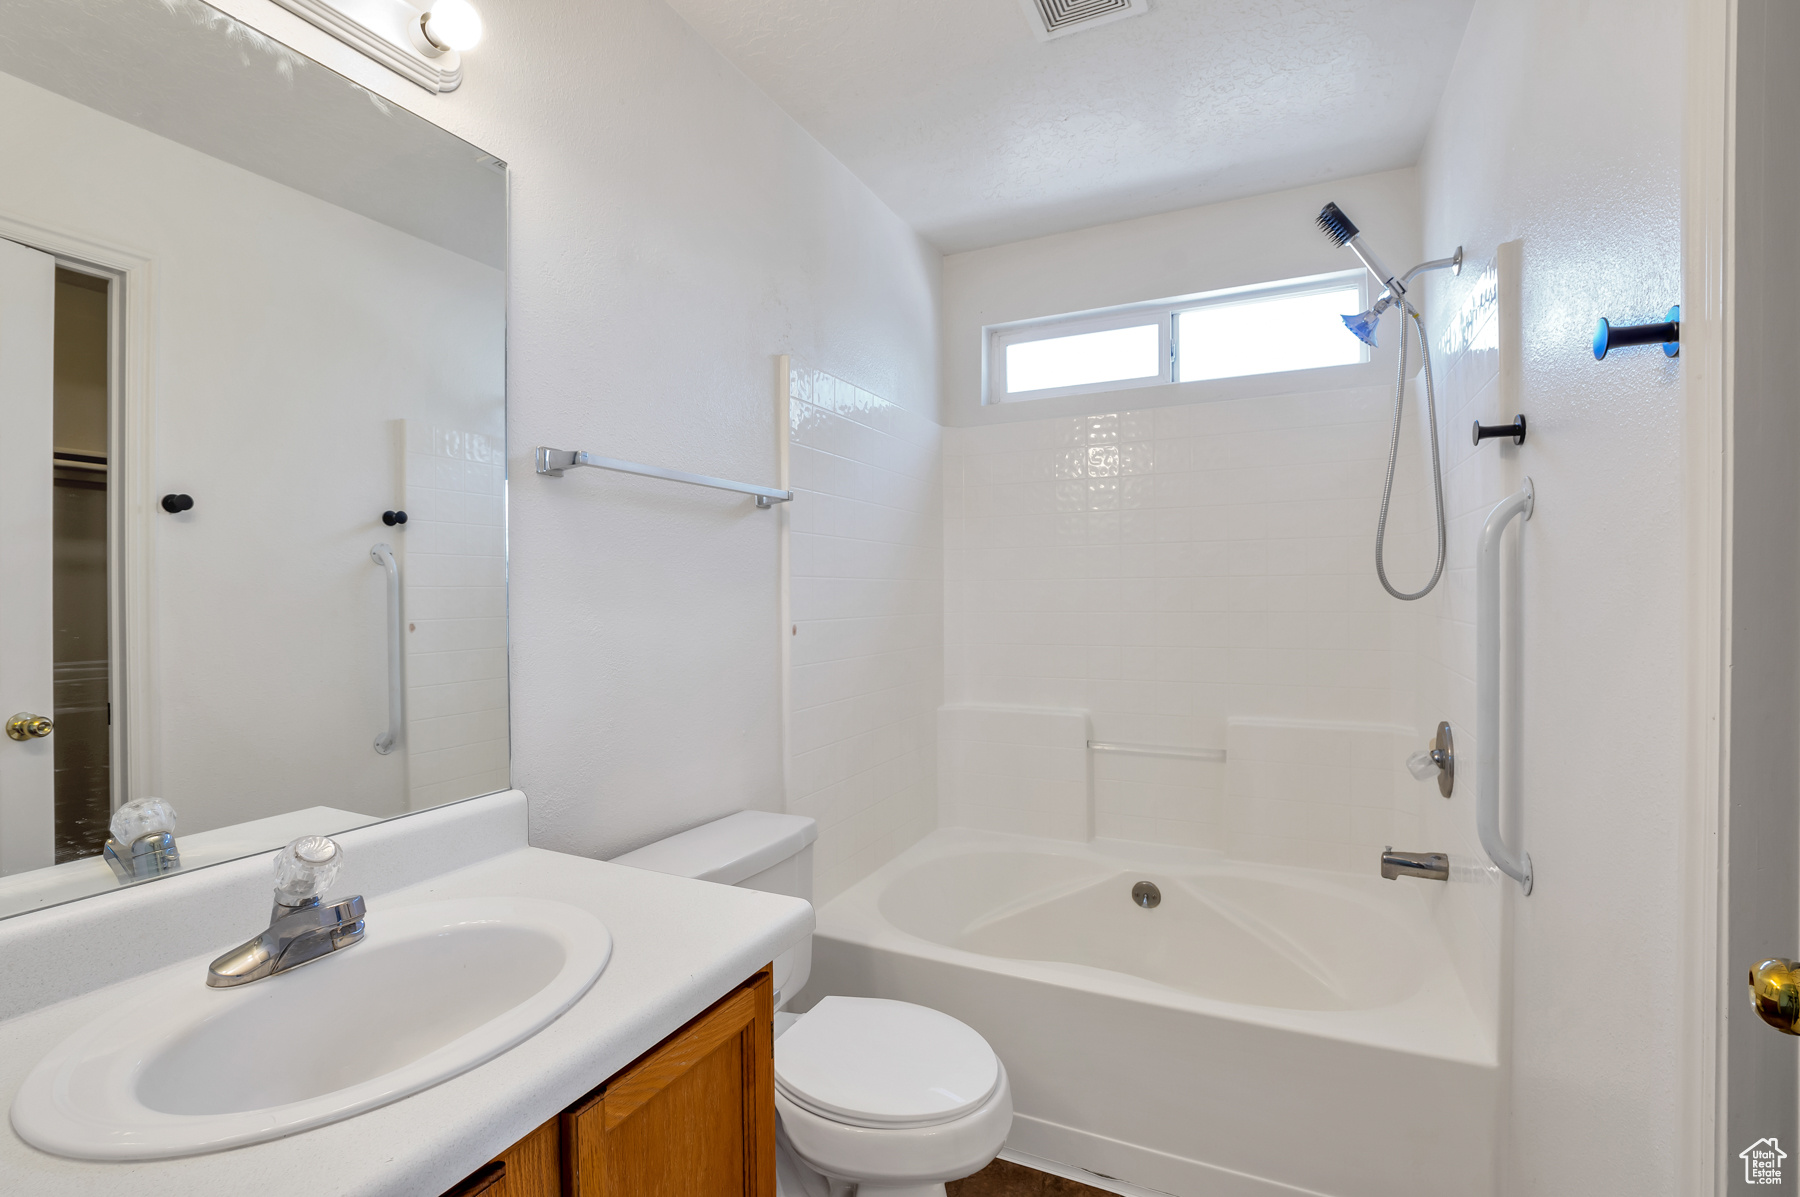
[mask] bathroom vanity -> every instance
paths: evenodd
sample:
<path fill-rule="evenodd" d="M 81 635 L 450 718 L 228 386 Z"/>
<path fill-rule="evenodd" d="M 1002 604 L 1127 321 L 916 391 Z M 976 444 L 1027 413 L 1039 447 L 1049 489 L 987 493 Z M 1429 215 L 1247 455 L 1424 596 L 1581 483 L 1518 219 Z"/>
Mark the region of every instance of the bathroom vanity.
<path fill-rule="evenodd" d="M 692 1197 L 773 1197 L 775 1190 L 775 1110 L 772 1060 L 773 970 L 765 968 L 661 1043 L 452 1188 L 444 1197 L 623 1197 L 630 1194 L 679 1191 Z"/>
<path fill-rule="evenodd" d="M 656 1192 L 658 1175 L 695 1194 L 772 1194 L 774 1133 L 769 962 L 811 934 L 813 910 L 799 899 L 704 883 L 531 848 L 526 843 L 525 798 L 515 791 L 470 800 L 340 834 L 345 862 L 332 896 L 363 894 L 371 928 L 367 942 L 243 989 L 305 981 L 329 992 L 334 968 L 376 949 L 380 915 L 449 902 L 539 901 L 566 904 L 598 919 L 612 939 L 611 958 L 586 992 L 546 1026 L 485 1062 L 398 1100 L 281 1138 L 180 1158 L 128 1161 L 67 1159 L 30 1146 L 9 1123 L 0 1134 L 0 1192 L 83 1196 L 127 1187 L 139 1194 L 213 1193 L 251 1186 L 259 1193 L 384 1195 Z M 201 989 L 208 961 L 268 919 L 270 854 L 263 854 L 0 922 L 0 1098 L 11 1107 L 32 1070 L 71 1036 L 173 976 Z M 270 1036 L 300 1054 L 330 1048 L 300 1028 L 272 1027 Z M 329 1008 L 329 1018 L 351 1030 L 359 1013 L 354 1002 Z"/>

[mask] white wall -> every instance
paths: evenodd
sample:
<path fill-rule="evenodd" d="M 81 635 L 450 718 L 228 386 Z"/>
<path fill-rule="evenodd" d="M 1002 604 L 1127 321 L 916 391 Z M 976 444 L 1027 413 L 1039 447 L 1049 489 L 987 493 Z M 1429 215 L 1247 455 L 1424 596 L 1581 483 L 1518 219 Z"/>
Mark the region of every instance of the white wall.
<path fill-rule="evenodd" d="M 1522 449 L 1462 448 L 1451 478 L 1453 577 L 1438 606 L 1437 666 L 1422 670 L 1426 702 L 1440 699 L 1461 719 L 1471 710 L 1468 562 L 1484 511 L 1529 474 L 1537 485 L 1537 512 L 1519 534 L 1517 797 L 1509 831 L 1533 857 L 1537 886 L 1528 899 L 1510 882 L 1501 887 L 1509 933 L 1510 1121 L 1501 1160 L 1502 1193 L 1681 1192 L 1676 1157 L 1682 1138 L 1679 945 L 1685 718 L 1682 364 L 1649 347 L 1594 361 L 1588 344 L 1596 318 L 1654 320 L 1681 297 L 1681 151 L 1684 6 L 1669 0 L 1597 0 L 1577 6 L 1545 0 L 1483 0 L 1477 5 L 1420 167 L 1426 246 L 1465 245 L 1472 261 L 1492 260 L 1501 242 L 1522 241 L 1518 402 L 1532 426 Z M 1451 427 L 1508 417 L 1497 361 L 1452 363 Z M 1437 311 L 1453 311 L 1481 273 L 1471 269 L 1459 281 L 1434 280 L 1427 291 Z M 1596 988 L 1601 977 L 1630 978 L 1629 1016 Z"/>
<path fill-rule="evenodd" d="M 406 809 L 407 754 L 376 755 L 372 739 L 388 723 L 384 574 L 368 559 L 371 544 L 390 540 L 404 557 L 405 537 L 379 520 L 403 493 L 390 420 L 451 409 L 499 428 L 504 293 L 500 271 L 242 170 L 8 76 L 0 75 L 0 144 L 13 167 L 0 176 L 0 214 L 150 257 L 152 401 L 155 415 L 153 494 L 189 492 L 196 507 L 179 517 L 152 511 L 153 623 L 147 638 L 155 708 L 128 730 L 150 792 L 171 801 L 182 835 L 321 804 L 374 815 Z M 129 494 L 137 480 L 115 474 Z"/>
<path fill-rule="evenodd" d="M 266 0 L 227 0 L 222 7 L 507 161 L 512 167 L 508 337 L 510 592 L 514 782 L 529 794 L 535 844 L 606 857 L 735 809 L 783 807 L 777 516 L 728 495 L 589 471 L 549 480 L 531 472 L 534 445 L 578 448 L 748 481 L 773 480 L 777 466 L 776 355 L 787 351 L 927 418 L 937 414 L 935 305 L 939 256 L 658 0 L 546 5 L 523 0 L 485 0 L 485 41 L 466 57 L 461 89 L 435 98 L 382 70 Z"/>
<path fill-rule="evenodd" d="M 943 588 L 942 517 L 939 509 L 942 430 L 934 421 L 795 359 L 788 372 L 791 504 L 781 508 L 789 523 L 791 704 L 787 810 L 818 819 L 813 898 L 822 904 L 905 849 L 936 825 L 937 715 L 943 676 Z"/>

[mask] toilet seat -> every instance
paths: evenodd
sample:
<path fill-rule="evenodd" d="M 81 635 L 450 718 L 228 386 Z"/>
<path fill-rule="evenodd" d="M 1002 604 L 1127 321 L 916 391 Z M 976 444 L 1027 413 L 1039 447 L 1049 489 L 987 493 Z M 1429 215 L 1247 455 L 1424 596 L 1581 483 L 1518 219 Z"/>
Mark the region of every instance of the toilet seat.
<path fill-rule="evenodd" d="M 1002 1066 L 999 1084 L 986 1102 L 964 1117 L 931 1126 L 874 1128 L 853 1126 L 815 1114 L 791 1101 L 778 1089 L 775 1095 L 780 1138 L 797 1163 L 835 1181 L 854 1181 L 865 1194 L 908 1192 L 910 1197 L 922 1197 L 915 1187 L 937 1185 L 971 1175 L 987 1165 L 1004 1146 L 1012 1125 L 1011 1091 Z"/>
<path fill-rule="evenodd" d="M 999 1088 L 1003 1073 L 996 1055 L 979 1033 L 954 1018 L 930 1008 L 892 1000 L 830 996 L 823 999 L 776 1039 L 774 1072 L 777 1092 L 790 1102 L 819 1117 L 847 1126 L 880 1129 L 932 1127 L 955 1121 L 983 1107 Z"/>

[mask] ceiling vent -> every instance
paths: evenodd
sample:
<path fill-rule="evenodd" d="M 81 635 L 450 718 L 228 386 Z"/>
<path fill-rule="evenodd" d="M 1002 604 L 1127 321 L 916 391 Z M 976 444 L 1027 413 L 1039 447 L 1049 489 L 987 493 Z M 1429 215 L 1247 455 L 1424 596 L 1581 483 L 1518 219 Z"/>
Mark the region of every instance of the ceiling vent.
<path fill-rule="evenodd" d="M 1143 14 L 1148 8 L 1148 0 L 1020 0 L 1034 32 L 1040 40 L 1046 41 L 1081 32 L 1118 20 Z"/>

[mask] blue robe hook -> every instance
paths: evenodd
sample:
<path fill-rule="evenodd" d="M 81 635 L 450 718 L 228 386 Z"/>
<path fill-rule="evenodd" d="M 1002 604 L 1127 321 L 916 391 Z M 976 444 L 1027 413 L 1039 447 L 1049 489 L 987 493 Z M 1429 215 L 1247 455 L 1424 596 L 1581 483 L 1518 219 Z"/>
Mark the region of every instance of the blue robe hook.
<path fill-rule="evenodd" d="M 1610 349 L 1637 345 L 1661 343 L 1665 354 L 1670 357 L 1679 356 L 1680 322 L 1680 305 L 1670 307 L 1664 322 L 1614 327 L 1603 317 L 1598 321 L 1593 340 L 1593 352 L 1596 360 L 1603 360 Z"/>

